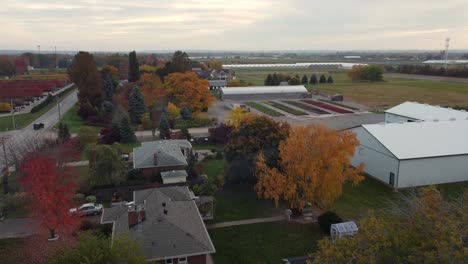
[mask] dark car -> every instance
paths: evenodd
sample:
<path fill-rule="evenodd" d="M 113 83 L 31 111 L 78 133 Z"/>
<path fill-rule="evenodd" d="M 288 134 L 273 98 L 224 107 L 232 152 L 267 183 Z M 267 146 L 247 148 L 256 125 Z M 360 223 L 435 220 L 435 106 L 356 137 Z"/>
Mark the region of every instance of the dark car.
<path fill-rule="evenodd" d="M 44 128 L 44 124 L 42 123 L 36 123 L 34 124 L 33 125 L 33 129 L 35 130 L 39 130 L 43 128 Z"/>

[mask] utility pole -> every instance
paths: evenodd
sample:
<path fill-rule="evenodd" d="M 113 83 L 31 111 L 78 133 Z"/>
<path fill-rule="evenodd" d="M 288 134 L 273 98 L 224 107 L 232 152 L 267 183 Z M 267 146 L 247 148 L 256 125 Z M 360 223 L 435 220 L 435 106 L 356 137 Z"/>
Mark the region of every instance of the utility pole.
<path fill-rule="evenodd" d="M 38 51 L 38 68 L 40 68 L 40 45 L 37 45 Z"/>
<path fill-rule="evenodd" d="M 449 46 L 450 38 L 446 38 L 445 45 L 445 70 L 449 69 L 448 68 L 448 58 Z"/>
<path fill-rule="evenodd" d="M 54 46 L 55 52 L 55 68 L 57 69 L 58 68 L 57 57 L 57 51 L 56 46 Z"/>
<path fill-rule="evenodd" d="M 13 130 L 16 129 L 16 125 L 14 116 L 15 112 L 14 110 L 13 99 L 11 99 L 11 107 L 12 111 L 11 113 L 13 125 Z"/>
<path fill-rule="evenodd" d="M 60 104 L 61 104 L 60 101 L 59 95 L 57 95 L 57 100 L 58 114 L 59 116 L 58 121 L 60 122 L 61 117 Z"/>

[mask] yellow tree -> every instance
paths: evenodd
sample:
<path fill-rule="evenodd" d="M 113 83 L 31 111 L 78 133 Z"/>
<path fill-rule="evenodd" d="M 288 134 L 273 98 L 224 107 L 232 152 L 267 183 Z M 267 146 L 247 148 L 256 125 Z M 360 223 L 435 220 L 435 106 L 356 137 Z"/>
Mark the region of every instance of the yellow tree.
<path fill-rule="evenodd" d="M 467 236 L 466 232 L 468 192 L 466 192 L 456 199 L 452 201 L 445 200 L 441 194 L 434 186 L 429 186 L 404 196 L 398 202 L 388 203 L 384 217 L 372 214 L 360 220 L 358 233 L 350 237 L 344 237 L 332 243 L 328 237 L 323 238 L 318 244 L 318 249 L 315 255 L 314 263 L 399 263 L 466 263 L 468 255 L 463 237 Z"/>
<path fill-rule="evenodd" d="M 208 88 L 210 83 L 204 79 L 199 79 L 195 73 L 191 72 L 187 72 L 185 73 L 173 73 L 168 75 L 165 79 L 164 87 L 166 88 L 168 100 L 176 105 L 177 107 L 182 108 L 185 106 L 191 110 L 191 112 L 198 113 L 210 107 L 216 99 L 210 93 Z"/>
<path fill-rule="evenodd" d="M 291 207 L 302 209 L 307 202 L 311 202 L 323 208 L 329 207 L 342 193 L 342 187 L 346 180 L 356 184 L 362 180 L 363 163 L 357 168 L 350 167 L 350 161 L 359 143 L 354 133 L 349 131 L 338 131 L 332 130 L 322 125 L 312 125 L 307 127 L 297 126 L 292 129 L 287 139 L 281 142 L 279 147 L 280 157 L 279 168 L 269 168 L 265 161 L 262 152 L 259 156 L 256 165 L 256 173 L 258 180 L 255 188 L 259 197 L 274 200 L 277 206 L 281 198 L 289 202 Z"/>
<path fill-rule="evenodd" d="M 239 127 L 241 123 L 249 117 L 253 115 L 253 113 L 248 112 L 244 109 L 238 106 L 235 106 L 228 114 L 229 119 L 228 125 L 233 126 L 231 127 L 237 128 Z"/>
<path fill-rule="evenodd" d="M 180 115 L 180 109 L 174 104 L 170 102 L 168 104 L 168 111 L 170 119 L 174 120 L 176 118 Z"/>

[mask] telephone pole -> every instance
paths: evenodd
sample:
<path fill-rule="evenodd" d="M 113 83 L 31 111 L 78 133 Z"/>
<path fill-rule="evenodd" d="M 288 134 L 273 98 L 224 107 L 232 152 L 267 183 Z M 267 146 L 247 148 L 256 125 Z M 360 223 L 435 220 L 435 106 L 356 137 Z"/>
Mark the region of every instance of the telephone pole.
<path fill-rule="evenodd" d="M 37 45 L 38 51 L 38 68 L 40 68 L 40 45 Z"/>
<path fill-rule="evenodd" d="M 12 111 L 11 113 L 13 125 L 13 130 L 17 129 L 16 128 L 16 125 L 14 116 L 15 112 L 13 103 L 13 99 L 11 99 L 11 110 L 12 108 L 11 112 Z"/>

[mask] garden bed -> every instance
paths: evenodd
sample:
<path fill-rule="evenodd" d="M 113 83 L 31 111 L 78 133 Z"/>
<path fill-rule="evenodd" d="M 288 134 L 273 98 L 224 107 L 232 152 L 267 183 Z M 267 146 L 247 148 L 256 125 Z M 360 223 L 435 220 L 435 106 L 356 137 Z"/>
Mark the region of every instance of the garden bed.
<path fill-rule="evenodd" d="M 303 102 L 328 110 L 338 113 L 343 114 L 354 113 L 354 112 L 350 110 L 346 110 L 323 102 L 319 102 L 311 100 L 300 100 Z"/>
<path fill-rule="evenodd" d="M 271 105 L 271 106 L 294 115 L 308 115 L 307 113 L 299 110 L 294 109 L 282 104 L 272 101 L 268 101 L 267 104 Z"/>
<path fill-rule="evenodd" d="M 283 116 L 284 116 L 283 114 L 276 111 L 267 107 L 262 105 L 255 102 L 243 102 L 250 107 L 251 107 L 261 112 L 274 117 Z"/>
<path fill-rule="evenodd" d="M 283 102 L 294 106 L 305 110 L 311 112 L 315 114 L 321 115 L 326 114 L 330 114 L 330 113 L 318 108 L 314 107 L 310 105 L 307 105 L 297 101 L 281 101 Z"/>
<path fill-rule="evenodd" d="M 355 107 L 350 106 L 340 103 L 339 103 L 335 101 L 331 101 L 320 99 L 318 100 L 329 104 L 331 104 L 336 105 L 346 109 L 357 111 L 360 111 L 360 109 Z"/>

